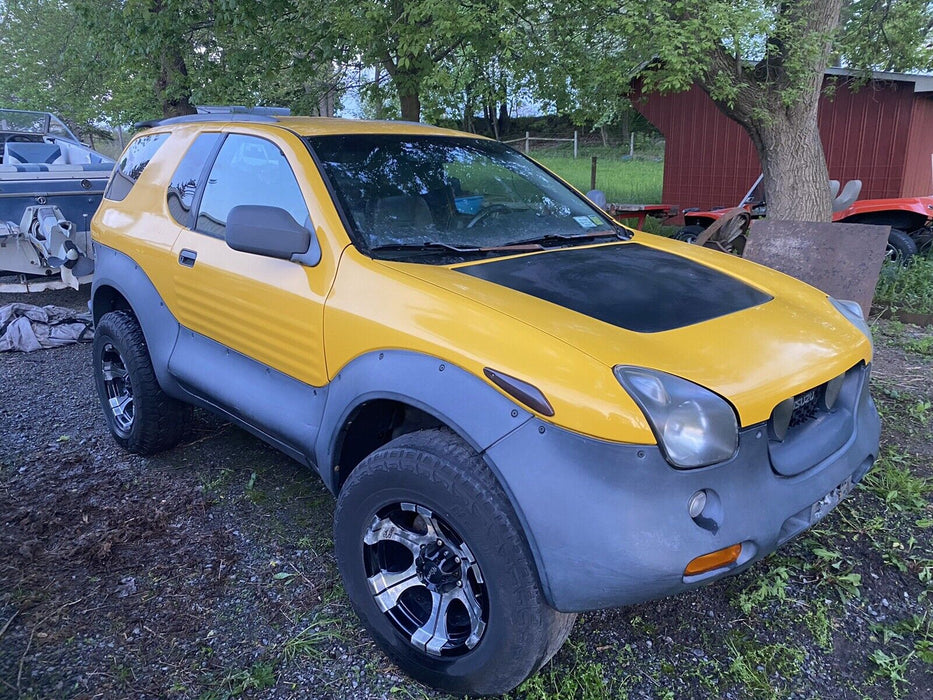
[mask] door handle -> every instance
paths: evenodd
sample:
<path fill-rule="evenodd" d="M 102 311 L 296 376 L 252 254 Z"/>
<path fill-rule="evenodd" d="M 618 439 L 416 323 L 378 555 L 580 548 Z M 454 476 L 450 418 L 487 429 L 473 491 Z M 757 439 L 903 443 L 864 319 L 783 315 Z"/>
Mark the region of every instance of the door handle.
<path fill-rule="evenodd" d="M 182 249 L 179 254 L 178 261 L 181 265 L 188 267 L 193 267 L 195 263 L 198 252 L 187 249 Z"/>

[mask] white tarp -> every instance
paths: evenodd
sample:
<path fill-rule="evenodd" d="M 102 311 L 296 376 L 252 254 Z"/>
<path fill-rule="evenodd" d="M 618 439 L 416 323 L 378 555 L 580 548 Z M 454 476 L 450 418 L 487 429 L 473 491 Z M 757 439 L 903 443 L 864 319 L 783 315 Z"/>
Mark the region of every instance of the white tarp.
<path fill-rule="evenodd" d="M 79 342 L 90 342 L 93 337 L 92 319 L 90 313 L 79 313 L 72 309 L 49 305 L 43 307 L 20 303 L 13 303 L 0 307 L 0 351 L 17 351 L 30 352 L 41 349 L 61 346 Z"/>

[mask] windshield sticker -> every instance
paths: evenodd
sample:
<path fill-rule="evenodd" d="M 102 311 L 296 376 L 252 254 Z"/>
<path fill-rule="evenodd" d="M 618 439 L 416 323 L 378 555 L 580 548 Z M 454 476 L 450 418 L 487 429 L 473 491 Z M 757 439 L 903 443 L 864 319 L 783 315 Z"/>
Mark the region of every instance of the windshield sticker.
<path fill-rule="evenodd" d="M 576 216 L 572 218 L 578 223 L 578 225 L 582 228 L 586 229 L 593 228 L 600 224 L 594 222 L 589 216 Z"/>
<path fill-rule="evenodd" d="M 596 226 L 600 226 L 604 225 L 604 221 L 598 216 L 596 215 L 592 215 L 588 217 Z"/>

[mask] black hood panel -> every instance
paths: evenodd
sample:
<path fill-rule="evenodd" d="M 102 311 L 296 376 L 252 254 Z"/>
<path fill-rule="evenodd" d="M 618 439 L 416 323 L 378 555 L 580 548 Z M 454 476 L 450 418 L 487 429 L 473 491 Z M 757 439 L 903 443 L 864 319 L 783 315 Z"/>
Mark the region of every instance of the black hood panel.
<path fill-rule="evenodd" d="M 458 271 L 528 294 L 630 331 L 650 333 L 670 330 L 702 322 L 765 303 L 773 298 L 736 279 L 688 259 L 634 243 L 620 245 L 565 249 L 462 267 Z"/>

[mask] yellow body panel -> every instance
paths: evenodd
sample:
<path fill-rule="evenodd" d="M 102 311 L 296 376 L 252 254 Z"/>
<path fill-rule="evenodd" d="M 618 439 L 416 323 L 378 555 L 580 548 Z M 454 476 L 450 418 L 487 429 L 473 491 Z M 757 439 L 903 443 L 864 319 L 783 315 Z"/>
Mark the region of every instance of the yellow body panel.
<path fill-rule="evenodd" d="M 350 247 L 343 256 L 336 282 L 325 311 L 326 353 L 332 381 L 346 363 L 367 352 L 385 349 L 409 350 L 437 357 L 467 370 L 487 382 L 482 369 L 487 366 L 530 383 L 542 390 L 556 410 L 553 422 L 582 433 L 631 442 L 651 443 L 655 440 L 641 412 L 604 364 L 529 324 L 521 322 L 467 295 L 446 289 L 420 277 L 433 271 L 451 278 L 471 278 L 446 268 L 371 260 Z"/>
<path fill-rule="evenodd" d="M 93 223 L 94 237 L 136 259 L 161 293 L 169 309 L 183 325 L 304 382 L 318 386 L 331 382 L 348 362 L 372 350 L 399 349 L 432 355 L 467 370 L 488 383 L 482 368 L 491 367 L 540 388 L 556 410 L 551 422 L 579 433 L 608 440 L 647 444 L 656 441 L 643 415 L 612 374 L 614 364 L 638 365 L 675 374 L 715 391 L 734 404 L 743 427 L 765 421 L 777 403 L 871 359 L 870 342 L 829 303 L 823 293 L 772 270 L 730 256 L 639 232 L 634 239 L 641 244 L 688 257 L 742 280 L 775 298 L 767 303 L 692 326 L 651 334 L 631 332 L 508 288 L 442 266 L 373 260 L 355 250 L 310 154 L 295 134 L 416 133 L 463 136 L 457 132 L 414 124 L 311 118 L 282 118 L 276 123 L 178 125 L 121 205 L 103 207 Z M 268 138 L 280 146 L 301 185 L 322 251 L 321 261 L 315 268 L 234 251 L 221 240 L 182 229 L 168 214 L 164 186 L 195 136 L 204 131 L 229 131 Z M 199 251 L 194 271 L 180 268 L 177 255 L 183 247 Z M 534 255 L 561 255 L 559 248 Z"/>

